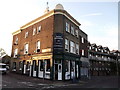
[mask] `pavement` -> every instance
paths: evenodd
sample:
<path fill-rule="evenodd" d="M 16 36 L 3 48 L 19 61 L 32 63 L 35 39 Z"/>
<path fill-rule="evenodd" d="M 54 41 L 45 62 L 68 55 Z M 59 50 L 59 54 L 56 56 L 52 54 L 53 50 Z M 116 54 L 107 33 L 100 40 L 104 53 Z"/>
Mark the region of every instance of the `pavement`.
<path fill-rule="evenodd" d="M 40 90 L 48 90 L 53 89 L 51 90 L 55 89 L 60 90 L 58 89 L 62 90 L 71 89 L 73 90 L 74 88 L 77 89 L 82 88 L 80 89 L 85 88 L 111 88 L 115 90 L 115 88 L 118 89 L 116 88 L 120 88 L 119 85 L 120 84 L 119 81 L 120 78 L 115 76 L 95 76 L 90 78 L 92 79 L 88 80 L 87 79 L 83 80 L 79 80 L 81 81 L 74 83 L 76 82 L 70 81 L 64 81 L 66 82 L 60 81 L 45 80 L 43 79 L 35 78 L 24 75 L 17 74 L 13 73 L 7 73 L 7 74 L 2 76 L 2 88 L 4 88 L 3 90 L 7 88 L 8 89 L 9 87 L 9 89 L 11 88 L 16 90 L 16 88 L 20 88 L 18 89 L 22 88 L 21 90 L 23 90 L 23 88 L 31 89 Z"/>

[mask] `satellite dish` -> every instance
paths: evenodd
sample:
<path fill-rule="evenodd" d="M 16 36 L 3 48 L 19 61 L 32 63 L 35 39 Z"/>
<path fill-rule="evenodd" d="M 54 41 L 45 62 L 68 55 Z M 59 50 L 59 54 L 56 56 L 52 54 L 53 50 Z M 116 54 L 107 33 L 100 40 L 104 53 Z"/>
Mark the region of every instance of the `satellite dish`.
<path fill-rule="evenodd" d="M 57 4 L 55 7 L 55 9 L 65 10 L 64 9 L 64 8 L 61 4 Z"/>

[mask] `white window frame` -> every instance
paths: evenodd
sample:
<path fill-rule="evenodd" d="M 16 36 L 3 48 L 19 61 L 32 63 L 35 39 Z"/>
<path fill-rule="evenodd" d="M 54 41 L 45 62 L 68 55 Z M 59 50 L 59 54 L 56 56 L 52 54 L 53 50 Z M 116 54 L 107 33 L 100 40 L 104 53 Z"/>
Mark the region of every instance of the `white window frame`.
<path fill-rule="evenodd" d="M 70 25 L 67 21 L 66 23 L 66 31 L 69 32 L 70 32 Z"/>
<path fill-rule="evenodd" d="M 76 37 L 80 36 L 79 35 L 78 30 L 76 28 L 75 33 Z"/>
<path fill-rule="evenodd" d="M 42 42 L 38 41 L 36 43 L 36 53 L 38 53 L 38 48 L 40 50 L 41 43 Z M 39 52 L 40 52 L 40 51 L 39 50 Z"/>
<path fill-rule="evenodd" d="M 36 28 L 33 28 L 33 35 L 37 34 L 36 33 Z"/>
<path fill-rule="evenodd" d="M 25 32 L 25 38 L 29 37 L 28 36 L 28 32 Z"/>
<path fill-rule="evenodd" d="M 83 41 L 80 42 L 84 43 L 84 38 L 82 36 L 81 40 Z"/>
<path fill-rule="evenodd" d="M 75 35 L 75 30 L 73 26 L 71 26 L 71 34 L 74 35 Z"/>
<path fill-rule="evenodd" d="M 85 55 L 85 51 L 83 49 L 82 51 L 82 56 L 84 56 Z"/>
<path fill-rule="evenodd" d="M 27 42 L 24 46 L 24 54 L 28 54 L 29 44 Z"/>
<path fill-rule="evenodd" d="M 72 41 L 70 41 L 70 51 L 71 53 L 75 53 L 75 43 Z"/>
<path fill-rule="evenodd" d="M 37 34 L 40 32 L 42 27 L 40 26 L 42 25 L 38 26 Z"/>
<path fill-rule="evenodd" d="M 16 58 L 18 54 L 18 49 L 17 47 L 14 51 L 14 58 Z"/>
<path fill-rule="evenodd" d="M 18 37 L 16 37 L 15 44 L 18 44 Z"/>
<path fill-rule="evenodd" d="M 65 39 L 65 51 L 69 52 L 69 40 L 67 39 Z"/>
<path fill-rule="evenodd" d="M 76 44 L 76 54 L 80 55 L 79 54 L 79 44 Z"/>

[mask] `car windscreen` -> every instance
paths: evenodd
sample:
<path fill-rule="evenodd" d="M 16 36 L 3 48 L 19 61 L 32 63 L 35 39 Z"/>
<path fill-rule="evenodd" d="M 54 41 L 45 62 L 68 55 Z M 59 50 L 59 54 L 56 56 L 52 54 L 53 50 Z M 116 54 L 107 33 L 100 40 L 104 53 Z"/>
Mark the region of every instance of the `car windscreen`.
<path fill-rule="evenodd" d="M 2 68 L 6 68 L 6 65 L 2 65 Z"/>

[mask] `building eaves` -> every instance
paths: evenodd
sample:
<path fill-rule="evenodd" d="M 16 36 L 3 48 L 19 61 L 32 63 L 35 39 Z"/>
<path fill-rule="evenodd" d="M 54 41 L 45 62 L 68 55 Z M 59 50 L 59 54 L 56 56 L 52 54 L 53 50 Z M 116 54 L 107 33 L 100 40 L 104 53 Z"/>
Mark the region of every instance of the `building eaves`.
<path fill-rule="evenodd" d="M 24 29 L 32 25 L 34 25 L 34 24 L 43 20 L 46 19 L 46 18 L 56 14 L 61 14 L 65 16 L 75 24 L 78 26 L 82 25 L 67 12 L 68 11 L 63 10 L 59 10 L 53 9 L 55 10 L 52 10 L 45 14 L 29 22 L 21 27 L 20 28 L 20 29 Z"/>

